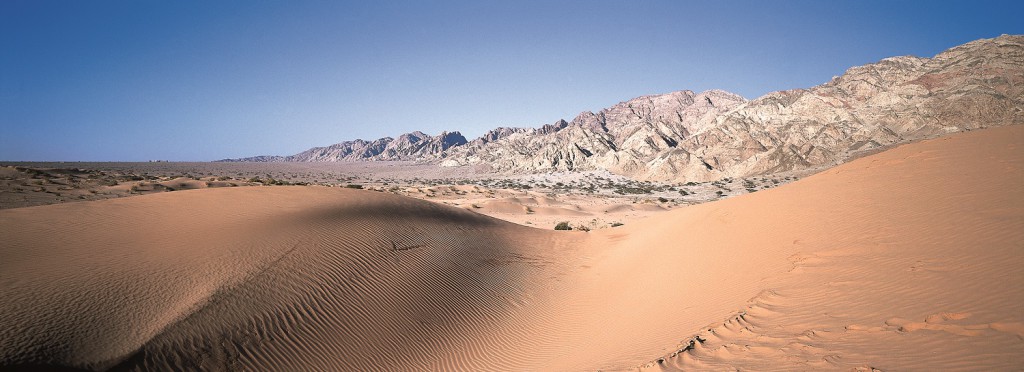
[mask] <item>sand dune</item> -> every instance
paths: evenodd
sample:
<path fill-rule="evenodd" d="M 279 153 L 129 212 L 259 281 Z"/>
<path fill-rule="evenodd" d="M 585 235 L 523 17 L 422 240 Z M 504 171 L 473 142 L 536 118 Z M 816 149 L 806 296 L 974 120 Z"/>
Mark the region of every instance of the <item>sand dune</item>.
<path fill-rule="evenodd" d="M 1012 369 L 1024 364 L 1024 218 L 1024 127 L 1015 126 L 972 132 L 904 146 L 858 160 L 780 188 L 662 213 L 626 226 L 586 233 L 532 229 L 453 207 L 383 193 L 320 187 L 217 188 L 0 211 L 3 239 L 0 254 L 0 366 L 65 366 L 88 369 L 369 370 L 555 370 L 702 369 L 806 370 L 827 369 Z M 557 200 L 502 201 L 512 207 L 528 202 L 560 208 Z"/>
<path fill-rule="evenodd" d="M 710 325 L 693 336 L 708 340 L 689 352 L 665 359 L 665 365 L 687 369 L 769 369 L 876 368 L 884 370 L 1012 370 L 1024 365 L 1024 211 L 1024 126 L 974 132 L 907 145 L 841 166 L 793 185 L 695 208 L 722 219 L 723 225 L 748 226 L 748 236 L 723 234 L 710 245 L 757 244 L 787 255 L 789 270 L 761 281 L 762 291 L 725 322 Z"/>

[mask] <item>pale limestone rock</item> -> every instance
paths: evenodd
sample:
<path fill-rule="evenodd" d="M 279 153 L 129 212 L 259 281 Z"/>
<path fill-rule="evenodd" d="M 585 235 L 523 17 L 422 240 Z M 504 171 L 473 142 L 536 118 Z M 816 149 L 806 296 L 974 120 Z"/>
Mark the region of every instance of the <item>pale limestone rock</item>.
<path fill-rule="evenodd" d="M 604 170 L 638 179 L 668 181 L 704 181 L 727 177 L 739 177 L 831 165 L 846 160 L 856 152 L 958 131 L 994 126 L 1024 124 L 1024 36 L 1003 36 L 993 39 L 977 40 L 945 51 L 932 58 L 902 56 L 848 69 L 844 74 L 816 87 L 773 92 L 749 101 L 737 95 L 719 90 L 702 92 L 682 91 L 634 98 L 597 112 L 583 112 L 569 122 L 562 120 L 537 128 L 498 128 L 468 143 L 457 131 L 433 137 L 419 132 L 402 135 L 396 140 L 387 137 L 371 142 L 356 140 L 313 149 L 288 157 L 261 157 L 242 159 L 253 161 L 282 161 L 411 160 L 434 161 L 447 166 L 473 165 L 496 172 L 515 173 L 585 170 Z"/>

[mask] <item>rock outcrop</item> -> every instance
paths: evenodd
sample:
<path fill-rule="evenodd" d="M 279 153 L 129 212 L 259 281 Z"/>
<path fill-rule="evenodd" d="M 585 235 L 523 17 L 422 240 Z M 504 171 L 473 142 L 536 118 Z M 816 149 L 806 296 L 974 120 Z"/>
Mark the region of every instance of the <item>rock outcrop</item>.
<path fill-rule="evenodd" d="M 482 163 L 500 172 L 604 169 L 638 179 L 673 181 L 704 181 L 727 177 L 750 176 L 838 163 L 860 151 L 960 131 L 992 126 L 1024 124 L 1024 36 L 1007 36 L 975 41 L 943 52 L 933 58 L 893 57 L 871 64 L 852 68 L 829 82 L 813 88 L 774 92 L 751 101 L 723 91 L 710 91 L 697 94 L 687 91 L 635 98 L 596 113 L 584 112 L 566 126 L 551 133 L 514 136 L 482 145 L 452 148 L 446 158 L 445 165 Z"/>
<path fill-rule="evenodd" d="M 569 122 L 562 120 L 537 128 L 497 128 L 468 143 L 457 131 L 433 137 L 419 132 L 373 141 L 348 141 L 286 157 L 262 157 L 242 159 L 248 161 L 280 161 L 413 160 L 437 162 L 446 166 L 476 165 L 489 167 L 494 172 L 515 173 L 604 169 L 638 179 L 668 181 L 704 181 L 727 177 L 740 177 L 835 164 L 865 150 L 948 133 L 991 126 L 1024 124 L 1024 36 L 1001 36 L 997 38 L 978 40 L 948 50 L 930 58 L 906 56 L 883 59 L 876 63 L 850 68 L 842 75 L 814 88 L 774 92 L 750 101 L 719 89 L 698 93 L 684 91 L 634 98 L 595 113 L 585 111 Z"/>
<path fill-rule="evenodd" d="M 357 140 L 347 141 L 324 147 L 315 147 L 297 154 L 289 156 L 260 156 L 237 159 L 226 159 L 222 161 L 251 162 L 276 162 L 280 161 L 303 162 L 326 162 L 372 160 L 421 160 L 434 159 L 450 148 L 466 144 L 468 140 L 458 132 L 443 132 L 437 136 L 433 136 L 417 131 L 401 135 L 396 139 L 387 136 L 373 141 Z"/>
<path fill-rule="evenodd" d="M 508 172 L 585 170 L 606 169 L 625 175 L 636 176 L 653 157 L 676 148 L 681 140 L 700 130 L 715 118 L 745 102 L 744 98 L 731 93 L 716 90 L 697 94 L 690 91 L 639 97 L 595 113 L 584 112 L 568 123 L 562 120 L 535 130 L 517 133 L 495 141 L 454 148 L 448 152 L 444 165 L 487 164 L 496 172 Z"/>

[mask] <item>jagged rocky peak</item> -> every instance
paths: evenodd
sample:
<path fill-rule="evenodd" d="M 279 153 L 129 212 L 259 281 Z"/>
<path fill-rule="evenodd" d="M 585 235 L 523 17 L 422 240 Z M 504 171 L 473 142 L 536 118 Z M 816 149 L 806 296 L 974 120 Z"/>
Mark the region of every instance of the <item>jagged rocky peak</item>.
<path fill-rule="evenodd" d="M 415 132 L 406 133 L 399 136 L 396 141 L 400 142 L 404 144 L 413 144 L 421 141 L 425 139 L 430 137 L 430 136 L 420 131 L 413 131 Z"/>
<path fill-rule="evenodd" d="M 701 119 L 703 115 L 709 112 L 725 112 L 747 101 L 742 96 L 719 90 L 706 91 L 698 94 L 688 90 L 664 94 L 643 96 L 621 103 L 601 111 L 609 131 L 618 137 L 622 135 L 628 135 L 639 126 L 664 126 L 663 130 L 678 131 L 684 128 L 693 132 L 695 123 Z"/>
<path fill-rule="evenodd" d="M 291 156 L 274 158 L 268 157 L 259 157 L 239 159 L 241 161 L 285 161 L 308 162 L 321 162 L 371 160 L 422 160 L 433 156 L 453 146 L 459 146 L 466 143 L 466 139 L 458 132 L 443 132 L 437 136 L 431 136 L 419 131 L 399 135 L 398 138 L 385 137 L 372 141 L 359 139 L 337 143 L 326 147 L 315 147 L 300 153 Z"/>
<path fill-rule="evenodd" d="M 481 145 L 487 143 L 496 141 L 518 133 L 525 133 L 533 131 L 529 128 L 502 127 L 498 127 L 487 132 L 475 140 L 471 143 Z"/>
<path fill-rule="evenodd" d="M 460 146 L 467 143 L 467 139 L 458 131 L 444 131 L 437 136 L 432 138 L 432 140 L 436 140 L 436 150 L 434 154 L 455 146 Z"/>
<path fill-rule="evenodd" d="M 593 131 L 607 132 L 607 128 L 605 126 L 605 121 L 603 115 L 599 115 L 590 111 L 586 111 L 581 113 L 568 124 L 577 127 L 586 128 Z"/>
<path fill-rule="evenodd" d="M 398 139 L 388 144 L 380 153 L 374 154 L 369 154 L 363 158 L 370 160 L 420 160 L 431 157 L 453 146 L 458 146 L 466 143 L 466 139 L 458 132 L 443 132 L 436 136 L 431 136 L 419 131 L 402 134 Z"/>
<path fill-rule="evenodd" d="M 749 101 L 738 95 L 717 89 L 698 93 L 687 90 L 634 98 L 595 112 L 583 112 L 569 122 L 562 120 L 536 128 L 497 128 L 470 142 L 457 132 L 444 132 L 436 137 L 417 132 L 401 135 L 396 141 L 386 137 L 376 141 L 349 141 L 285 157 L 289 161 L 392 160 L 437 161 L 449 166 L 477 164 L 504 173 L 602 169 L 638 179 L 669 181 L 704 181 L 727 177 L 739 177 L 829 165 L 843 161 L 859 151 L 957 131 L 999 125 L 1024 124 L 1024 36 L 1005 35 L 997 38 L 980 40 L 949 49 L 931 58 L 908 56 L 886 58 L 875 63 L 849 68 L 844 74 L 816 87 L 773 92 Z M 275 161 L 276 157 L 256 157 L 251 161 Z"/>
<path fill-rule="evenodd" d="M 942 53 L 934 58 L 895 57 L 852 69 L 822 86 L 769 93 L 752 101 L 725 91 L 715 90 L 699 93 L 684 91 L 634 98 L 597 112 L 584 112 L 571 121 L 568 129 L 541 131 L 529 137 L 494 141 L 467 158 L 467 163 L 485 163 L 498 170 L 508 172 L 529 172 L 556 169 L 605 169 L 635 178 L 658 180 L 703 181 L 726 177 L 745 176 L 834 164 L 848 158 L 854 152 L 960 130 L 984 126 L 1022 123 L 1024 72 L 1020 35 L 974 42 Z"/>
<path fill-rule="evenodd" d="M 552 134 L 561 130 L 567 127 L 568 123 L 563 119 L 559 119 L 559 120 L 553 123 L 542 126 L 537 132 L 540 134 Z"/>

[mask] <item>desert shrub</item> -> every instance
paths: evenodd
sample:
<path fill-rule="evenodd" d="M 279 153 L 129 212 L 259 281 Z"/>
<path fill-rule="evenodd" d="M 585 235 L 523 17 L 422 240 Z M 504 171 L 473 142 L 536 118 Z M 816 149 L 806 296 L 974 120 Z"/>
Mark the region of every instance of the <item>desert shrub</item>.
<path fill-rule="evenodd" d="M 653 188 L 641 186 L 640 187 L 624 186 L 617 186 L 614 192 L 621 195 L 630 194 L 648 194 L 652 193 Z"/>
<path fill-rule="evenodd" d="M 615 222 L 611 224 L 611 227 L 614 227 L 623 226 L 624 224 L 620 222 Z"/>
<path fill-rule="evenodd" d="M 572 230 L 572 228 L 567 221 L 562 221 L 564 222 L 560 222 L 553 228 L 556 230 Z"/>

